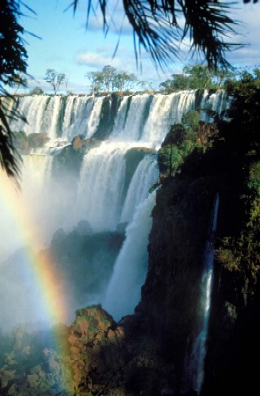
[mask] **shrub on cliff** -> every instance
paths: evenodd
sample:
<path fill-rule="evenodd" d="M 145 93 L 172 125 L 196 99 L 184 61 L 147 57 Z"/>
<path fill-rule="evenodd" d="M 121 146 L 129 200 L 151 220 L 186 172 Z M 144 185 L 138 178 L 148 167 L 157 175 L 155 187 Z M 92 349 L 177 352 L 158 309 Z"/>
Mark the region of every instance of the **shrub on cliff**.
<path fill-rule="evenodd" d="M 159 151 L 158 160 L 159 169 L 161 173 L 164 177 L 170 177 L 174 176 L 184 162 L 186 157 L 193 151 L 195 147 L 200 146 L 200 143 L 197 141 L 198 135 L 199 122 L 200 118 L 199 112 L 193 110 L 188 112 L 184 115 L 182 119 L 182 123 L 176 124 L 172 126 L 169 132 L 166 136 L 163 142 Z"/>
<path fill-rule="evenodd" d="M 222 164 L 235 182 L 233 191 L 236 195 L 238 199 L 237 212 L 237 217 L 241 219 L 230 229 L 229 235 L 224 236 L 219 243 L 217 254 L 218 261 L 229 271 L 235 271 L 240 274 L 241 284 L 241 290 L 243 294 L 253 295 L 256 284 L 259 276 L 260 264 L 260 156 L 259 148 L 260 146 L 260 138 L 259 134 L 260 126 L 260 103 L 259 80 L 258 74 L 244 73 L 240 81 L 233 83 L 232 88 L 234 99 L 228 114 L 231 121 L 220 120 L 219 124 L 220 132 L 219 140 L 215 145 L 215 151 L 221 160 Z"/>

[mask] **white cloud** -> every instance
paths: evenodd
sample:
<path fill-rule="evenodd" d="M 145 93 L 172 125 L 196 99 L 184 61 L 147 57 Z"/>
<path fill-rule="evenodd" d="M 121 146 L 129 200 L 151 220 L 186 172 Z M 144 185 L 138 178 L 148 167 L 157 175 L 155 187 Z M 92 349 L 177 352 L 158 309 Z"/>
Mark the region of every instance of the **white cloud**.
<path fill-rule="evenodd" d="M 83 53 L 77 56 L 76 60 L 77 64 L 86 66 L 99 68 L 104 66 L 109 65 L 116 67 L 121 67 L 123 62 L 119 59 L 112 59 L 112 55 L 111 57 L 107 56 L 103 56 L 102 53 L 86 52 L 88 53 Z"/>

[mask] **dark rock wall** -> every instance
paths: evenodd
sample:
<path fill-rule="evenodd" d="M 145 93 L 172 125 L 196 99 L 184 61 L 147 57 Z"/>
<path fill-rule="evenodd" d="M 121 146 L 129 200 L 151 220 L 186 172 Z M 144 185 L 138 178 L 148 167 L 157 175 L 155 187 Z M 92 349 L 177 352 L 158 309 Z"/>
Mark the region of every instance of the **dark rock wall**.
<path fill-rule="evenodd" d="M 215 262 L 214 282 L 208 338 L 207 353 L 205 364 L 205 380 L 202 394 L 212 396 L 218 395 L 253 394 L 259 387 L 258 373 L 259 367 L 258 361 L 260 353 L 260 289 L 257 274 L 255 279 L 250 278 L 249 272 L 232 271 L 223 267 L 216 257 Z M 224 235 L 229 235 L 239 220 L 239 209 L 236 198 L 228 188 L 226 192 L 222 194 L 222 205 L 220 206 L 218 235 L 219 239 Z"/>
<path fill-rule="evenodd" d="M 137 309 L 137 314 L 143 318 L 140 331 L 149 334 L 158 345 L 159 354 L 163 357 L 165 364 L 173 364 L 175 371 L 167 374 L 165 380 L 175 377 L 175 383 L 171 383 L 172 388 L 177 392 L 181 390 L 184 368 L 184 362 L 188 346 L 188 340 L 193 338 L 197 335 L 198 307 L 200 292 L 199 286 L 203 267 L 203 254 L 207 238 L 208 228 L 214 199 L 215 191 L 211 191 L 209 181 L 205 179 L 200 179 L 192 183 L 179 180 L 170 183 L 157 192 L 157 203 L 153 213 L 153 225 L 149 241 L 149 267 L 146 281 L 142 289 L 142 299 Z"/>

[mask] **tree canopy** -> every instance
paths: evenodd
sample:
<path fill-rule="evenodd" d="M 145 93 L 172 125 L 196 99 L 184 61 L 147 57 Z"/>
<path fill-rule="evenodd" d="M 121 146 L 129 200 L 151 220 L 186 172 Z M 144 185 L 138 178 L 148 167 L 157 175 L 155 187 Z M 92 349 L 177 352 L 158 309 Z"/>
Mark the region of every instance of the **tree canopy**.
<path fill-rule="evenodd" d="M 44 79 L 51 85 L 54 91 L 55 96 L 56 95 L 59 89 L 61 84 L 65 82 L 66 75 L 64 74 L 66 73 L 61 73 L 53 69 L 47 69 L 46 72 Z"/>
<path fill-rule="evenodd" d="M 207 65 L 199 64 L 192 65 L 183 67 L 183 73 L 177 74 L 173 74 L 171 79 L 169 79 L 161 83 L 160 86 L 163 89 L 176 91 L 180 90 L 189 89 L 207 89 L 216 88 L 214 89 L 224 88 L 228 80 L 229 81 L 233 81 L 241 74 L 241 70 L 237 69 L 222 68 L 210 69 Z"/>
<path fill-rule="evenodd" d="M 125 71 L 117 71 L 117 69 L 109 65 L 105 66 L 102 70 L 103 71 L 91 72 L 86 73 L 86 76 L 89 80 L 91 84 L 91 87 L 93 94 L 100 92 L 98 91 L 103 91 L 107 92 L 116 91 L 122 92 L 128 89 L 131 89 L 137 81 L 137 77 L 132 73 Z"/>

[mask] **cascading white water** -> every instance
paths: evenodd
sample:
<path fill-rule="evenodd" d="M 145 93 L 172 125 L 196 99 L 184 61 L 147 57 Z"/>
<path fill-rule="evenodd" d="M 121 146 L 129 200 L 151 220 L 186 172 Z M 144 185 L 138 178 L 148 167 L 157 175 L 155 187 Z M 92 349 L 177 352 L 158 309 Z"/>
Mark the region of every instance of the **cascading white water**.
<path fill-rule="evenodd" d="M 206 346 L 208 330 L 209 317 L 210 313 L 211 295 L 213 275 L 214 255 L 214 248 L 213 244 L 214 240 L 214 236 L 217 228 L 217 224 L 219 204 L 219 196 L 217 193 L 215 201 L 212 222 L 212 226 L 208 238 L 204 254 L 204 268 L 201 283 L 201 297 L 200 302 L 202 313 L 202 318 L 199 335 L 195 340 L 193 344 L 192 353 L 188 363 L 187 371 L 192 389 L 196 389 L 200 395 L 204 377 L 204 362 L 206 354 Z"/>
<path fill-rule="evenodd" d="M 175 123 L 181 122 L 182 117 L 184 113 L 195 108 L 195 97 L 196 91 L 182 91 L 168 95 L 164 95 L 158 94 L 154 96 L 148 118 L 146 123 L 144 129 L 141 139 L 143 141 L 152 141 L 155 146 L 159 146 L 162 142 L 165 137 L 165 131 L 169 131 L 170 127 Z"/>
<path fill-rule="evenodd" d="M 117 115 L 115 121 L 114 127 L 112 132 L 110 136 L 110 140 L 115 140 L 120 134 L 124 129 L 126 120 L 128 105 L 129 107 L 129 101 L 133 98 L 126 96 L 122 98 L 122 100 L 119 107 Z"/>
<path fill-rule="evenodd" d="M 115 230 L 120 218 L 125 172 L 125 153 L 129 147 L 125 146 L 119 147 L 116 145 L 103 143 L 100 147 L 94 148 L 86 155 L 82 167 L 80 177 L 77 201 L 75 207 L 77 213 L 75 217 L 79 220 L 84 219 L 89 221 L 94 231 L 97 232 L 107 230 Z"/>
<path fill-rule="evenodd" d="M 149 189 L 155 184 L 158 178 L 159 174 L 157 166 L 157 163 L 154 158 L 151 158 L 151 156 L 145 156 L 143 160 L 139 164 L 135 172 L 130 184 L 124 204 L 120 220 L 120 223 L 125 223 L 131 221 L 135 212 L 135 208 L 143 202 L 147 198 L 149 193 Z"/>
<path fill-rule="evenodd" d="M 89 119 L 93 108 L 93 98 L 89 97 L 82 97 L 84 98 L 74 96 L 70 96 L 67 100 L 66 105 L 64 112 L 64 119 L 61 128 L 63 132 L 62 136 L 70 141 L 75 135 L 82 134 L 83 136 L 90 137 L 93 132 L 94 134 L 95 128 L 91 129 L 86 121 Z"/>
<path fill-rule="evenodd" d="M 28 124 L 24 124 L 21 120 L 13 121 L 12 125 L 13 131 L 23 131 L 27 134 L 33 133 L 46 132 L 53 142 L 58 138 L 69 141 L 76 135 L 81 134 L 88 139 L 95 135 L 101 119 L 102 109 L 106 97 L 94 97 L 72 95 L 67 97 L 57 96 L 40 95 L 19 97 L 19 111 L 27 118 Z M 168 95 L 157 94 L 152 96 L 147 94 L 128 97 L 110 99 L 110 107 L 113 100 L 118 100 L 118 108 L 114 123 L 111 127 L 110 141 L 141 141 L 144 146 L 155 147 L 160 145 L 169 130 L 170 126 L 177 122 L 181 122 L 182 115 L 191 109 L 195 109 L 197 91 L 181 91 Z M 203 109 L 213 110 L 219 112 L 229 107 L 230 101 L 225 91 L 220 90 L 213 94 L 205 90 L 202 96 L 200 106 L 202 119 L 206 121 L 211 120 Z"/>
<path fill-rule="evenodd" d="M 209 122 L 213 122 L 213 119 L 210 114 L 207 113 L 208 110 L 215 112 L 219 114 L 230 107 L 231 99 L 225 90 L 219 90 L 214 93 L 210 95 L 208 91 L 206 89 L 203 94 L 200 106 L 200 115 L 201 121 Z"/>
<path fill-rule="evenodd" d="M 126 229 L 126 239 L 120 252 L 114 268 L 113 274 L 107 290 L 107 294 L 103 305 L 105 309 L 113 315 L 116 320 L 120 319 L 124 315 L 133 313 L 135 307 L 140 300 L 141 292 L 141 287 L 144 283 L 147 271 L 148 251 L 147 252 L 148 239 L 152 223 L 151 213 L 155 203 L 156 194 L 154 190 L 142 204 L 137 207 L 132 221 Z"/>
<path fill-rule="evenodd" d="M 144 280 L 147 257 L 147 240 L 151 222 L 150 213 L 155 200 L 154 195 L 148 196 L 149 189 L 156 180 L 158 173 L 155 162 L 148 155 L 139 163 L 130 182 L 126 180 L 126 164 L 125 153 L 132 147 L 159 147 L 173 123 L 180 122 L 184 113 L 194 108 L 197 97 L 196 91 L 183 91 L 167 95 L 138 95 L 120 98 L 113 97 L 109 98 L 71 95 L 67 97 L 42 95 L 20 97 L 19 110 L 28 118 L 28 124 L 24 124 L 20 121 L 15 121 L 12 126 L 14 131 L 23 131 L 27 134 L 46 132 L 50 139 L 47 147 L 31 150 L 36 154 L 51 154 L 42 156 L 25 156 L 25 194 L 35 221 L 50 239 L 55 230 L 62 227 L 67 231 L 72 230 L 80 220 L 87 220 L 95 232 L 115 231 L 119 223 L 129 223 L 126 234 L 126 241 L 118 259 L 116 268 L 107 293 L 106 303 L 112 307 L 114 301 L 120 299 L 120 306 L 115 314 L 117 318 L 133 310 L 140 297 L 140 288 Z M 82 162 L 79 180 L 70 187 L 69 183 L 64 182 L 65 174 L 52 180 L 52 168 L 54 155 L 59 155 L 62 146 L 69 144 L 72 138 L 81 133 L 88 140 L 103 128 L 102 122 L 109 127 L 110 135 L 99 147 L 88 150 Z M 205 93 L 202 99 L 203 106 L 220 111 L 228 106 L 227 98 L 222 92 L 214 94 Z M 115 283 L 125 284 L 126 293 L 116 290 Z M 140 276 L 139 286 L 133 286 L 133 281 Z M 127 280 L 126 264 L 132 266 Z M 43 162 L 46 166 L 50 170 L 44 171 Z M 129 186 L 127 191 L 125 191 L 125 185 Z"/>
<path fill-rule="evenodd" d="M 115 120 L 115 128 L 112 133 L 111 137 L 113 140 L 124 141 L 139 141 L 143 131 L 144 120 L 145 114 L 144 115 L 146 105 L 149 100 L 149 95 L 139 95 L 133 96 L 131 102 L 125 122 L 125 124 L 122 129 L 122 124 Z M 121 119 L 121 115 L 119 111 L 117 118 Z M 122 109 L 125 113 L 126 110 L 122 105 Z M 121 127 L 119 130 L 119 126 Z"/>

